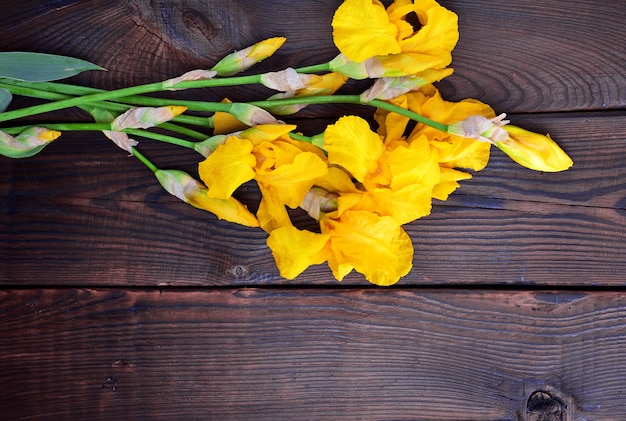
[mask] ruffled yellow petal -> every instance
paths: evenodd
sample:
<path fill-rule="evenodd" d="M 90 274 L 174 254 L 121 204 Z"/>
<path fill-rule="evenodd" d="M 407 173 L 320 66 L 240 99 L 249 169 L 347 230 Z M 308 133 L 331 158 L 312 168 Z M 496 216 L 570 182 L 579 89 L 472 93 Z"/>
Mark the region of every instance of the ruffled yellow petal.
<path fill-rule="evenodd" d="M 452 61 L 451 53 L 459 40 L 458 23 L 458 18 L 456 14 L 431 0 L 421 0 L 412 5 L 408 5 L 394 9 L 390 8 L 390 15 L 392 20 L 404 16 L 412 11 L 416 13 L 422 25 L 420 29 L 411 36 L 401 40 L 400 45 L 403 53 L 409 55 L 416 63 L 427 63 L 429 68 L 442 68 L 448 65 Z"/>
<path fill-rule="evenodd" d="M 329 192 L 356 192 L 357 189 L 349 174 L 340 167 L 330 166 L 326 175 L 316 180 L 315 185 Z"/>
<path fill-rule="evenodd" d="M 296 129 L 296 125 L 284 124 L 265 124 L 252 127 L 240 133 L 240 137 L 250 140 L 255 145 L 257 145 L 264 141 L 272 141 L 277 139 Z"/>
<path fill-rule="evenodd" d="M 346 269 L 352 267 L 364 275 L 369 282 L 383 286 L 392 285 L 409 272 L 412 266 L 413 250 L 411 239 L 401 226 L 394 218 L 386 216 L 380 216 L 368 211 L 345 211 L 338 220 L 327 218 L 320 220 L 322 232 L 330 235 L 330 241 L 333 257 L 328 259 L 328 263 L 337 279 L 341 279 L 347 273 Z"/>
<path fill-rule="evenodd" d="M 268 233 L 274 230 L 287 225 L 291 225 L 291 221 L 284 203 L 276 196 L 276 189 L 272 188 L 266 188 L 263 184 L 259 185 L 262 196 L 257 213 L 257 217 L 261 228 Z"/>
<path fill-rule="evenodd" d="M 410 136 L 411 140 L 415 136 L 426 135 L 432 146 L 438 150 L 440 164 L 449 168 L 467 168 L 477 171 L 482 169 L 487 165 L 490 155 L 490 144 L 442 132 L 431 127 L 419 124 Z M 495 113 L 488 105 L 473 99 L 468 99 L 458 102 L 444 101 L 439 92 L 431 84 L 423 87 L 418 91 L 406 94 L 408 101 L 409 109 L 426 117 L 445 124 L 454 123 L 473 115 L 482 115 L 488 118 L 495 118 Z"/>
<path fill-rule="evenodd" d="M 376 189 L 362 193 L 359 202 L 351 207 L 352 210 L 364 210 L 376 213 L 380 215 L 393 217 L 399 224 L 403 225 L 430 214 L 432 206 L 431 195 L 432 187 L 416 184 L 412 184 L 397 190 L 382 188 Z M 342 205 L 346 205 L 346 201 L 341 201 Z"/>
<path fill-rule="evenodd" d="M 399 29 L 390 22 L 386 11 L 380 2 L 369 0 L 346 0 L 337 8 L 332 21 L 334 42 L 338 49 L 349 59 L 356 62 L 360 62 L 374 56 L 399 53 L 401 50 L 396 38 Z"/>
<path fill-rule="evenodd" d="M 256 159 L 252 153 L 253 146 L 250 141 L 233 136 L 231 136 L 203 161 L 199 165 L 199 176 L 209 188 L 209 197 L 221 199 L 228 199 L 236 189 L 242 184 L 254 178 L 255 173 L 253 169 L 256 163 Z"/>
<path fill-rule="evenodd" d="M 388 146 L 394 148 L 390 151 L 388 160 L 392 176 L 392 181 L 390 187 L 393 189 L 399 189 L 412 184 L 418 184 L 427 188 L 431 188 L 439 182 L 439 171 L 438 154 L 436 150 L 431 149 L 427 137 L 422 135 L 414 139 L 409 143 L 402 141 L 391 142 Z"/>
<path fill-rule="evenodd" d="M 294 159 L 292 163 L 281 165 L 270 171 L 256 174 L 255 178 L 259 184 L 263 184 L 267 189 L 274 188 L 274 193 L 279 201 L 293 208 L 297 207 L 302 201 L 307 192 L 312 186 L 316 179 L 325 175 L 327 171 L 326 163 L 316 155 L 308 152 L 298 154 Z"/>
<path fill-rule="evenodd" d="M 458 181 L 472 178 L 472 176 L 465 172 L 450 168 L 441 167 L 440 172 L 440 182 L 432 189 L 432 198 L 446 201 L 450 194 L 456 190 L 460 185 Z"/>
<path fill-rule="evenodd" d="M 378 161 L 381 157 L 384 151 L 383 144 L 378 134 L 371 130 L 366 120 L 356 116 L 344 116 L 338 120 L 335 124 L 328 126 L 324 134 L 324 148 L 328 153 L 329 163 L 340 165 L 353 175 L 357 180 L 362 181 L 365 179 L 367 173 L 374 173 L 378 167 Z"/>
<path fill-rule="evenodd" d="M 274 166 L 277 168 L 284 165 L 291 164 L 297 156 L 303 153 L 305 153 L 300 149 L 300 145 L 289 142 L 283 141 L 275 141 L 273 142 L 264 142 L 260 145 L 271 145 L 271 152 L 273 156 Z"/>
<path fill-rule="evenodd" d="M 282 277 L 289 279 L 294 279 L 311 265 L 323 263 L 328 258 L 329 253 L 327 246 L 330 236 L 327 234 L 321 234 L 303 230 L 299 230 L 291 225 L 288 225 L 271 231 L 267 240 L 267 244 L 271 250 L 277 266 Z"/>
<path fill-rule="evenodd" d="M 377 108 L 374 115 L 375 120 L 379 126 L 377 130 L 378 133 L 385 138 L 385 143 L 403 138 L 406 127 L 410 119 L 397 113 L 390 112 L 381 108 Z M 392 104 L 405 109 L 408 109 L 408 103 L 407 96 L 403 95 L 388 101 Z"/>

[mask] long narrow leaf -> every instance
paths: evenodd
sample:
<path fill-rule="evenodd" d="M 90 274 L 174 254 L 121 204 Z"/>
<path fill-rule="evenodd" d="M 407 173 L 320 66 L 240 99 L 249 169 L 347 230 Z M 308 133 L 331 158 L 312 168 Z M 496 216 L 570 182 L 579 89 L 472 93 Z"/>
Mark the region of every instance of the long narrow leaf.
<path fill-rule="evenodd" d="M 12 99 L 12 95 L 8 90 L 0 88 L 0 113 L 5 111 L 9 104 L 11 103 Z"/>
<path fill-rule="evenodd" d="M 103 68 L 87 61 L 70 57 L 42 53 L 22 52 L 0 52 L 0 78 L 6 78 L 32 82 L 40 82 L 57 80 L 76 75 L 84 71 L 93 70 L 104 70 Z"/>

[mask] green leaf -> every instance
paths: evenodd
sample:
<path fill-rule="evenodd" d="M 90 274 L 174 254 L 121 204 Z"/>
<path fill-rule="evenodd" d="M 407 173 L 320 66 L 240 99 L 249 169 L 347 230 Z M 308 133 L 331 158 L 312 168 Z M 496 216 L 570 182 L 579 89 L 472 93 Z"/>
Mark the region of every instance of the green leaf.
<path fill-rule="evenodd" d="M 0 52 L 0 77 L 31 82 L 42 82 L 63 79 L 80 73 L 89 70 L 105 70 L 102 68 L 92 63 L 79 59 L 64 56 L 40 53 L 22 52 Z"/>
<path fill-rule="evenodd" d="M 5 111 L 8 106 L 12 100 L 12 95 L 8 90 L 4 89 L 0 89 L 0 113 Z"/>

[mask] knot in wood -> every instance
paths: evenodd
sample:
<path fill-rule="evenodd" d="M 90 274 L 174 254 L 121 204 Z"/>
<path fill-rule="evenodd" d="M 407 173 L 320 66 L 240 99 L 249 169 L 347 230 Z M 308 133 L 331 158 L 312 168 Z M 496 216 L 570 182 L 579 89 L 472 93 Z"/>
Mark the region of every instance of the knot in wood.
<path fill-rule="evenodd" d="M 526 407 L 526 421 L 568 421 L 569 419 L 567 412 L 567 404 L 560 398 L 556 396 L 551 392 L 543 390 L 539 390 L 534 392 L 529 396 Z"/>

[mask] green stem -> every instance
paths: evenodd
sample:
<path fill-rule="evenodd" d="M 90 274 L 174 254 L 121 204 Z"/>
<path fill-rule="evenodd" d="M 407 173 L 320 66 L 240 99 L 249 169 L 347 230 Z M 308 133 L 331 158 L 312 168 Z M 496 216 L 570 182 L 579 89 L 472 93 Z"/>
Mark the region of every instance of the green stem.
<path fill-rule="evenodd" d="M 159 125 L 160 128 L 181 134 L 199 140 L 205 140 L 208 136 L 201 132 L 181 126 L 173 124 L 169 122 L 167 122 Z M 206 121 L 208 119 L 204 118 L 202 119 Z"/>
<path fill-rule="evenodd" d="M 107 101 L 121 98 L 130 97 L 147 93 L 171 90 L 172 88 L 166 85 L 166 82 L 162 81 L 109 91 L 105 91 L 61 100 L 53 102 L 0 113 L 0 121 L 6 121 L 48 112 L 96 102 Z M 259 83 L 261 75 L 246 76 L 179 82 L 176 86 L 175 90 L 184 89 L 205 88 L 223 86 L 229 86 Z M 201 107 L 200 111 L 224 111 L 225 107 L 219 107 L 228 104 L 214 103 L 203 103 L 207 105 Z"/>
<path fill-rule="evenodd" d="M 121 131 L 131 135 L 138 136 L 163 142 L 191 149 L 195 148 L 195 142 L 185 140 L 175 137 L 140 129 L 135 129 L 129 128 Z M 111 131 L 111 126 L 107 123 L 55 123 L 53 124 L 39 124 L 36 126 L 46 128 L 51 130 L 64 131 Z M 21 126 L 17 127 L 4 128 L 1 130 L 9 134 L 18 134 L 27 128 L 33 126 Z"/>
<path fill-rule="evenodd" d="M 435 121 L 411 111 L 380 100 L 371 100 L 366 104 L 379 108 L 402 115 L 411 119 L 429 126 L 441 131 L 447 133 L 448 129 L 448 125 Z"/>
<path fill-rule="evenodd" d="M 326 72 L 330 71 L 330 63 L 328 62 L 324 63 L 310 66 L 302 67 L 295 69 L 298 73 L 311 73 Z"/>
<path fill-rule="evenodd" d="M 296 140 L 302 141 L 308 143 L 313 143 L 313 138 L 309 136 L 307 136 L 301 135 L 290 131 L 289 136 L 292 138 Z"/>
<path fill-rule="evenodd" d="M 11 83 L 5 83 L 7 80 L 0 80 L 0 87 L 7 89 L 14 94 L 36 98 L 57 101 L 72 98 L 71 95 L 43 90 Z M 163 123 L 159 127 L 200 140 L 204 140 L 208 137 L 203 133 L 171 123 Z M 181 123 L 195 125 L 208 128 L 211 127 L 210 121 L 205 117 L 180 115 L 170 121 Z M 131 107 L 130 105 L 103 101 L 96 104 L 97 107 L 118 113 L 122 113 L 126 111 Z M 68 89 L 74 94 L 79 94 L 80 91 L 86 92 L 94 90 L 91 88 L 81 89 L 82 87 L 71 85 L 63 85 L 72 88 L 79 88 L 78 90 Z M 62 85 L 43 82 L 34 85 L 38 87 L 52 87 L 49 85 Z M 157 106 L 170 105 L 177 105 L 168 103 L 167 100 L 160 100 Z M 88 106 L 79 106 L 80 108 L 89 113 Z M 95 90 L 99 92 L 106 92 L 99 90 Z"/>
<path fill-rule="evenodd" d="M 51 130 L 64 131 L 98 131 L 111 130 L 110 124 L 106 123 L 52 123 L 50 124 L 37 124 L 37 127 L 41 127 L 46 128 Z M 9 134 L 17 134 L 30 127 L 34 127 L 31 125 L 26 126 L 19 126 L 4 128 L 1 130 Z"/>
<path fill-rule="evenodd" d="M 329 104 L 334 103 L 367 105 L 379 108 L 402 115 L 416 121 L 432 127 L 443 132 L 447 132 L 448 125 L 441 123 L 435 121 L 411 111 L 380 100 L 372 100 L 367 102 L 363 102 L 359 95 L 332 95 L 328 96 L 297 97 L 291 98 L 250 102 L 250 104 L 263 108 L 268 108 L 300 104 Z"/>
<path fill-rule="evenodd" d="M 129 134 L 142 137 L 160 141 L 191 149 L 193 150 L 195 146 L 195 142 L 188 141 L 175 137 L 161 134 L 139 129 L 124 129 L 123 131 Z"/>
<path fill-rule="evenodd" d="M 53 90 L 61 90 L 65 89 L 77 94 L 91 92 L 83 96 L 58 100 L 51 103 L 0 113 L 0 121 L 4 121 L 41 113 L 90 103 L 115 99 L 122 102 L 148 106 L 179 105 L 187 106 L 190 111 L 219 112 L 229 112 L 231 104 L 211 102 L 176 100 L 139 96 L 144 93 L 168 90 L 164 82 L 159 82 L 111 91 L 107 91 L 48 82 L 42 82 L 39 86 Z M 399 114 L 447 133 L 448 126 L 408 110 L 380 100 L 374 100 L 364 103 L 358 95 L 331 95 L 327 96 L 299 97 L 274 100 L 257 101 L 249 103 L 264 108 L 301 104 L 325 104 L 336 103 L 368 105 Z M 188 81 L 177 83 L 176 89 L 206 88 L 220 86 L 229 86 L 260 83 L 261 75 L 220 78 L 196 81 Z M 329 63 L 316 65 L 303 67 L 296 70 L 302 73 L 328 71 Z M 210 125 L 209 120 L 203 117 L 187 116 L 177 116 L 195 119 L 192 121 L 181 121 L 206 127 Z M 8 84 L 16 84 L 13 80 Z"/>
<path fill-rule="evenodd" d="M 132 152 L 133 156 L 134 156 L 147 167 L 154 173 L 158 172 L 158 168 L 142 154 L 134 147 L 132 147 Z"/>

